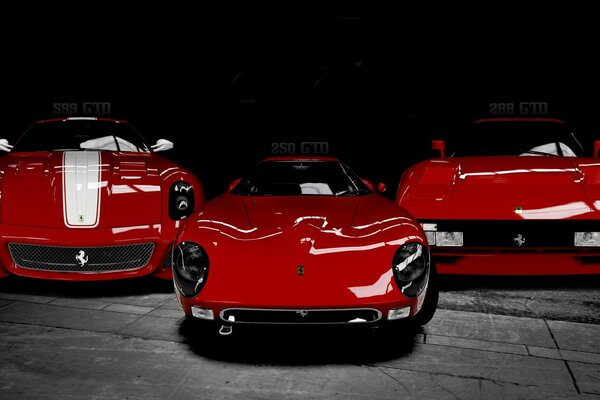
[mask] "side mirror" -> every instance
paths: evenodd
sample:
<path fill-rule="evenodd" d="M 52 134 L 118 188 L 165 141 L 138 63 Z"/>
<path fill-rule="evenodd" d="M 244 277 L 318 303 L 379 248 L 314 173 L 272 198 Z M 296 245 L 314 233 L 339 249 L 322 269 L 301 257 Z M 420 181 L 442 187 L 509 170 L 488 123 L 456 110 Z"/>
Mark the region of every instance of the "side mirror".
<path fill-rule="evenodd" d="M 600 151 L 600 142 L 599 140 L 595 140 L 597 141 L 594 141 L 594 151 L 593 156 L 594 158 L 598 158 Z"/>
<path fill-rule="evenodd" d="M 174 146 L 173 142 L 170 141 L 165 139 L 160 139 L 158 140 L 157 140 L 156 144 L 151 146 L 153 151 L 155 152 L 159 152 L 169 150 L 173 148 Z"/>
<path fill-rule="evenodd" d="M 445 141 L 443 140 L 432 140 L 432 150 L 438 150 L 440 153 L 440 157 L 443 158 L 446 156 L 445 147 Z"/>
<path fill-rule="evenodd" d="M 241 178 L 238 178 L 231 182 L 227 189 L 228 192 L 232 190 L 238 185 L 241 180 Z"/>
<path fill-rule="evenodd" d="M 13 146 L 9 144 L 8 140 L 6 139 L 0 139 L 0 151 L 10 152 L 12 150 Z"/>
<path fill-rule="evenodd" d="M 385 183 L 381 182 L 377 184 L 377 191 L 380 193 L 384 193 L 387 189 L 387 185 Z"/>
<path fill-rule="evenodd" d="M 375 188 L 371 181 L 365 178 L 361 178 L 361 181 L 367 186 L 369 190 L 374 191 L 375 191 Z"/>

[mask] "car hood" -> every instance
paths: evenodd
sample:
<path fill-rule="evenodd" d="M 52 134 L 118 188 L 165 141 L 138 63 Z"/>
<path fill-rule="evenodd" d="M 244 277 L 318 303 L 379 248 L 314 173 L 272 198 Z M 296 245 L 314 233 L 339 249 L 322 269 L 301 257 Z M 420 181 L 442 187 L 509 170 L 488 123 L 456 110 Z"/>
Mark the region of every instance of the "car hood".
<path fill-rule="evenodd" d="M 154 164 L 153 155 L 145 153 L 135 154 L 104 151 L 56 151 L 52 152 L 16 153 L 6 155 L 3 160 L 4 172 L 2 179 L 2 223 L 19 225 L 54 228 L 107 228 L 160 223 L 161 212 L 160 177 Z"/>
<path fill-rule="evenodd" d="M 408 213 L 383 196 L 374 193 L 362 196 L 240 196 L 226 193 L 209 202 L 195 215 L 199 226 L 210 224 L 219 224 L 228 229 L 233 226 L 254 231 L 279 230 L 287 230 L 306 225 L 321 229 L 363 228 L 367 225 L 372 225 L 380 228 L 383 222 L 397 218 L 411 218 Z"/>
<path fill-rule="evenodd" d="M 209 278 L 200 296 L 217 301 L 260 306 L 350 306 L 383 299 L 398 298 L 400 292 L 396 290 L 391 268 L 395 251 L 406 241 L 425 242 L 420 228 L 404 210 L 382 196 L 375 194 L 353 197 L 277 197 L 270 198 L 244 197 L 226 194 L 210 202 L 184 225 L 178 241 L 194 241 L 206 248 L 210 263 Z"/>
<path fill-rule="evenodd" d="M 431 160 L 418 164 L 409 170 L 399 188 L 397 201 L 418 219 L 547 219 L 590 218 L 597 213 L 600 177 L 600 164 L 595 159 L 552 157 L 514 156 L 512 157 L 466 157 L 443 160 Z"/>
<path fill-rule="evenodd" d="M 278 197 L 255 197 L 243 199 L 243 203 L 251 226 L 256 227 L 289 227 L 304 220 L 319 225 L 328 225 L 340 228 L 350 226 L 353 220 L 360 203 L 360 199 L 353 197 L 338 198 L 330 196 L 317 196 L 311 197 L 305 196 Z"/>

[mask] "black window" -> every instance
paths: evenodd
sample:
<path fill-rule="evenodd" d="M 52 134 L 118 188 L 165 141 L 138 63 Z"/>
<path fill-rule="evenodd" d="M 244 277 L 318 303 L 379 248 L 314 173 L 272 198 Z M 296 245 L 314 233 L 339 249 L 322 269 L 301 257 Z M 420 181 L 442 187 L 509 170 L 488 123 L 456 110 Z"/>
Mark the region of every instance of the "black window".
<path fill-rule="evenodd" d="M 332 196 L 349 196 L 370 193 L 370 191 L 360 178 L 345 165 L 338 161 L 325 161 L 317 160 L 299 161 L 295 160 L 289 161 L 270 160 L 259 163 L 250 174 L 237 185 L 232 192 L 233 194 L 249 196 L 309 196 L 313 195 Z"/>
<path fill-rule="evenodd" d="M 581 156 L 584 150 L 571 129 L 565 123 L 545 121 L 490 121 L 473 124 L 471 128 L 459 134 L 460 140 L 451 144 L 454 151 L 449 154 L 455 156 L 504 155 L 539 156 L 563 156 L 568 157 Z"/>
<path fill-rule="evenodd" d="M 145 140 L 133 126 L 127 123 L 114 121 L 84 119 L 80 120 L 62 120 L 41 122 L 33 125 L 17 140 L 12 152 L 25 152 L 71 150 L 102 150 L 132 152 L 150 152 L 149 147 Z"/>

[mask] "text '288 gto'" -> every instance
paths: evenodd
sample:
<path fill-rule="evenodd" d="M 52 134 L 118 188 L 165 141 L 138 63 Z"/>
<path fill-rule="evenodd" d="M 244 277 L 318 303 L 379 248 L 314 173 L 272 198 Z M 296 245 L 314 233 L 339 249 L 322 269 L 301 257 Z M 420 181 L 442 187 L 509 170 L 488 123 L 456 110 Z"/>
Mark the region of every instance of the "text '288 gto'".
<path fill-rule="evenodd" d="M 229 191 L 209 202 L 198 212 L 192 215 L 181 229 L 173 250 L 173 270 L 177 296 L 187 317 L 208 321 L 223 334 L 230 334 L 236 325 L 350 325 L 377 326 L 383 322 L 402 320 L 424 325 L 431 319 L 437 304 L 437 290 L 433 282 L 434 268 L 430 263 L 428 246 L 422 229 L 404 210 L 374 191 L 370 183 L 359 178 L 343 163 L 333 158 L 282 157 L 267 159 L 259 163 L 248 176 L 233 184 Z"/>
<path fill-rule="evenodd" d="M 106 280 L 151 275 L 171 280 L 171 245 L 180 222 L 205 201 L 201 184 L 191 173 L 154 152 L 172 148 L 172 143 L 161 139 L 153 147 L 126 121 L 84 117 L 37 121 L 17 141 L 13 149 L 5 139 L 0 140 L 0 149 L 9 153 L 0 158 L 1 219 L 0 224 L 0 277 L 11 274 L 37 278 L 67 280 Z"/>

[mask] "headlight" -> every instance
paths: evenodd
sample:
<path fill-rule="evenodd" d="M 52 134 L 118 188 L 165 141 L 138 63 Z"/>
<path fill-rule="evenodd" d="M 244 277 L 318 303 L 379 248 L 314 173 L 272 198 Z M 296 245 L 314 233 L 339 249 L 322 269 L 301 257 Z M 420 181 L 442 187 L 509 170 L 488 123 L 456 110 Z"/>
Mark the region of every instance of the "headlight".
<path fill-rule="evenodd" d="M 575 232 L 574 241 L 574 245 L 578 247 L 596 247 L 600 246 L 600 232 Z"/>
<path fill-rule="evenodd" d="M 208 273 L 209 261 L 206 251 L 198 244 L 191 242 L 182 242 L 174 248 L 173 257 L 173 269 L 175 282 L 183 294 L 187 296 L 194 296 L 199 293 L 206 281 Z"/>
<path fill-rule="evenodd" d="M 424 231 L 428 244 L 431 246 L 436 244 L 436 238 L 437 224 L 433 223 L 421 223 L 421 225 Z"/>
<path fill-rule="evenodd" d="M 435 244 L 438 246 L 447 246 L 458 247 L 463 246 L 463 232 L 436 232 L 435 239 Z"/>
<path fill-rule="evenodd" d="M 424 231 L 427 241 L 430 246 L 436 246 L 459 247 L 463 246 L 464 242 L 463 236 L 463 232 L 455 231 L 438 231 L 437 223 L 420 223 Z"/>
<path fill-rule="evenodd" d="M 399 248 L 396 252 L 393 261 L 393 272 L 398 286 L 404 294 L 410 297 L 416 296 L 422 292 L 426 286 L 428 280 L 429 268 L 429 255 L 424 246 L 418 243 L 407 243 Z"/>
<path fill-rule="evenodd" d="M 184 219 L 192 213 L 194 209 L 194 196 L 193 187 L 188 183 L 184 181 L 178 181 L 171 186 L 169 194 L 169 215 L 171 219 L 178 220 Z"/>

